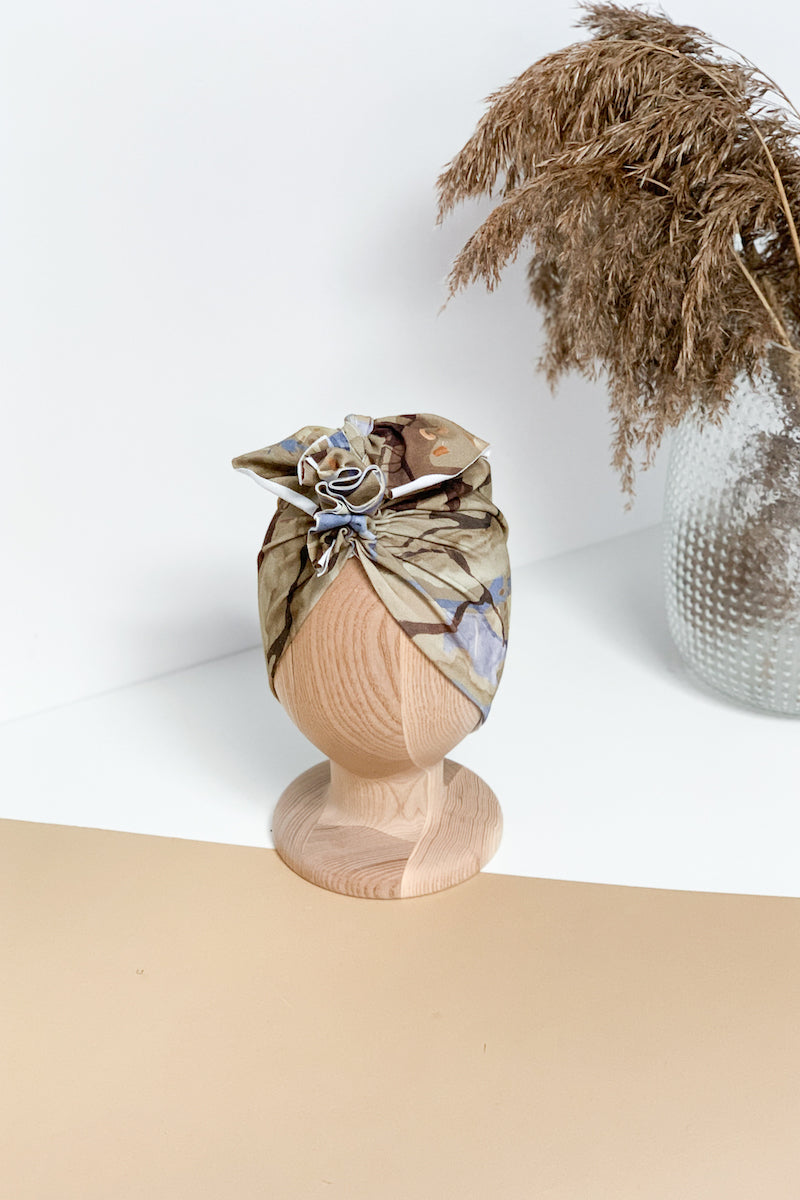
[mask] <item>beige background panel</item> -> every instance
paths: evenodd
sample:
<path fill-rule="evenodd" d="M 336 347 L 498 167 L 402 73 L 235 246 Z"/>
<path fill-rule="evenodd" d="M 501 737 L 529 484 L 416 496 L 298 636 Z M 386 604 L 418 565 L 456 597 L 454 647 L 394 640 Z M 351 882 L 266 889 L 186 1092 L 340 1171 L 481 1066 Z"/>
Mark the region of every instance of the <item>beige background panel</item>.
<path fill-rule="evenodd" d="M 800 1193 L 800 901 L 643 890 L 482 875 L 454 890 L 406 902 L 360 901 L 322 891 L 293 876 L 272 851 L 17 822 L 2 822 L 2 893 L 2 1194 L 17 1200 L 245 1200 L 342 1197 L 346 1200 L 754 1200 L 795 1200 Z"/>

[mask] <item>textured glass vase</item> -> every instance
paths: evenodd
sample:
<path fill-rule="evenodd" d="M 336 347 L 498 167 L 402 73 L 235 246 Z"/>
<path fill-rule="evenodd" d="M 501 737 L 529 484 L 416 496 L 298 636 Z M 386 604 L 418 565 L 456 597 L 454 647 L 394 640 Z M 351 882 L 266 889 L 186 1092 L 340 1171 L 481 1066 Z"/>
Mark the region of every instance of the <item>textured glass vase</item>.
<path fill-rule="evenodd" d="M 700 425 L 687 419 L 678 430 L 671 449 L 665 510 L 665 576 L 668 619 L 672 636 L 691 671 L 708 685 L 745 704 L 776 713 L 800 716 L 800 386 L 784 352 L 774 351 L 770 369 L 756 385 L 740 380 L 729 409 L 719 424 Z"/>

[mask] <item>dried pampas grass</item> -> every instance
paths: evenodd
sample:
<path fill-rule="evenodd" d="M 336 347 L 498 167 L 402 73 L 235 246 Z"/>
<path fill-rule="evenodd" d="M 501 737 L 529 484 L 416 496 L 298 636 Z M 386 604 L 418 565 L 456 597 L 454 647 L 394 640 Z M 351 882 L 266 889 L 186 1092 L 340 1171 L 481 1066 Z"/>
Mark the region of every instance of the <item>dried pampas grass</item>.
<path fill-rule="evenodd" d="M 634 7 L 595 2 L 584 6 L 580 23 L 591 37 L 541 59 L 491 97 L 474 134 L 438 179 L 439 221 L 465 197 L 499 193 L 500 202 L 456 257 L 449 282 L 450 295 L 480 278 L 492 290 L 526 242 L 534 247 L 529 269 L 530 295 L 543 311 L 546 341 L 542 364 L 552 385 L 568 369 L 607 376 L 614 429 L 613 462 L 632 497 L 637 456 L 648 466 L 665 431 L 691 412 L 710 420 L 724 411 L 740 374 L 755 378 L 777 346 L 795 370 L 800 346 L 800 116 L 774 82 L 746 60 L 731 58 L 703 32 Z"/>

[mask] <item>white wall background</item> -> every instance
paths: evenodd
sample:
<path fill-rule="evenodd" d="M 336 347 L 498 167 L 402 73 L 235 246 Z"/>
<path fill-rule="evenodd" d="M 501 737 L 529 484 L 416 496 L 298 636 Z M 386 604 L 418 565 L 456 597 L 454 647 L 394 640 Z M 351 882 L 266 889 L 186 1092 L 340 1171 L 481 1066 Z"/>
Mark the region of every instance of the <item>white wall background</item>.
<path fill-rule="evenodd" d="M 309 422 L 337 424 L 349 410 L 381 415 L 418 409 L 444 413 L 492 441 L 497 496 L 512 525 L 512 559 L 517 565 L 658 520 L 663 464 L 642 481 L 637 509 L 627 515 L 607 462 L 609 435 L 602 387 L 570 380 L 555 400 L 534 370 L 539 334 L 519 266 L 496 294 L 466 293 L 439 315 L 449 261 L 488 206 L 460 212 L 442 230 L 434 226 L 434 181 L 440 169 L 470 134 L 488 94 L 541 55 L 574 39 L 574 6 L 563 1 L 396 0 L 293 4 L 271 0 L 87 0 L 29 2 L 4 9 L 0 42 L 2 194 L 2 387 L 5 437 L 0 489 L 3 517 L 1 718 L 49 707 L 256 643 L 254 560 L 269 514 L 269 497 L 229 470 L 231 455 L 268 443 Z M 669 12 L 746 51 L 798 96 L 798 11 L 784 2 L 680 1 Z"/>

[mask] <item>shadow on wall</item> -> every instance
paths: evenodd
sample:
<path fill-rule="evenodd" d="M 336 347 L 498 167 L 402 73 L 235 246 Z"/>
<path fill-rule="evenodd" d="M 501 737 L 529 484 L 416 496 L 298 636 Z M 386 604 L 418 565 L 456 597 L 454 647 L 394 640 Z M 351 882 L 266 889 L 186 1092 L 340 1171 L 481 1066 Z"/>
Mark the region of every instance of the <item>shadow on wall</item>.
<path fill-rule="evenodd" d="M 220 603 L 221 589 L 218 574 L 193 572 L 193 605 L 178 615 L 174 605 L 164 605 L 162 617 L 128 629 L 128 639 L 136 648 L 145 677 L 147 663 L 175 659 L 193 664 L 167 673 L 151 672 L 150 678 L 161 676 L 146 717 L 159 741 L 169 743 L 171 757 L 183 758 L 196 775 L 198 767 L 262 809 L 265 795 L 276 795 L 296 774 L 310 764 L 308 746 L 270 691 L 260 639 L 254 561 L 247 561 L 247 593 L 237 590 L 230 602 Z M 177 564 L 157 580 L 151 575 L 148 585 L 166 595 L 179 584 L 191 567 Z M 219 648 L 215 654 L 203 657 L 202 647 Z"/>
<path fill-rule="evenodd" d="M 150 619 L 138 623 L 133 616 L 126 621 L 120 615 L 120 633 L 140 667 L 139 678 L 144 680 L 206 663 L 261 645 L 257 602 L 256 557 L 259 542 L 247 546 L 248 553 L 235 563 L 236 574 L 230 574 L 223 559 L 217 564 L 197 564 L 194 548 L 176 548 L 168 566 L 153 560 L 141 574 L 141 587 L 152 598 Z M 156 665 L 161 662 L 174 663 L 166 672 Z M 232 487 L 241 482 L 231 471 Z M 260 500 L 258 494 L 249 499 Z"/>
<path fill-rule="evenodd" d="M 684 676 L 685 672 L 667 626 L 662 577 L 662 540 L 660 527 L 652 527 L 625 538 L 615 539 L 587 547 L 578 554 L 568 554 L 538 569 L 556 578 L 559 604 L 572 613 L 582 626 L 596 633 L 600 641 L 613 645 L 626 657 L 647 665 L 654 674 Z"/>
<path fill-rule="evenodd" d="M 534 588 L 547 588 L 565 610 L 570 612 L 583 628 L 592 630 L 600 643 L 613 646 L 623 656 L 645 666 L 653 676 L 669 677 L 671 686 L 697 698 L 701 694 L 711 706 L 731 708 L 741 713 L 745 708 L 738 700 L 714 689 L 693 674 L 683 660 L 669 632 L 663 580 L 663 540 L 660 526 L 655 526 L 626 538 L 614 539 L 585 548 L 578 554 L 568 554 L 534 568 Z M 776 715 L 757 708 L 746 708 L 750 719 L 773 722 Z"/>
<path fill-rule="evenodd" d="M 230 792 L 231 804 L 252 806 L 260 816 L 267 802 L 270 815 L 282 789 L 299 773 L 321 757 L 294 726 L 269 689 L 263 654 L 260 645 L 164 678 L 148 710 L 148 721 L 156 726 L 159 741 L 168 743 L 171 759 L 184 761 L 191 776 L 210 777 Z"/>

